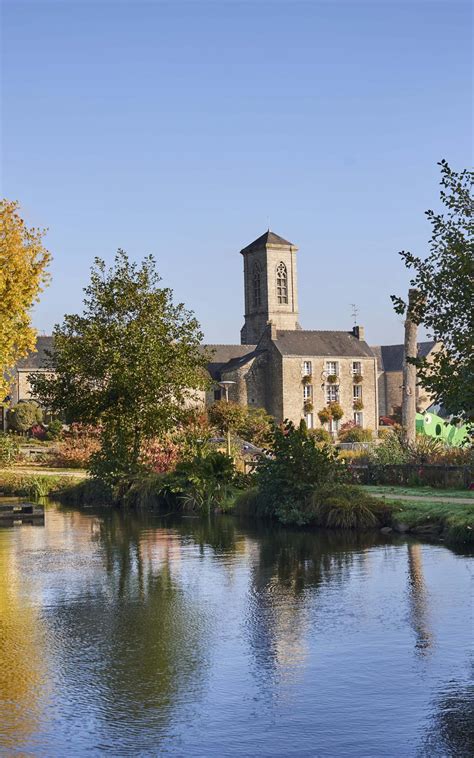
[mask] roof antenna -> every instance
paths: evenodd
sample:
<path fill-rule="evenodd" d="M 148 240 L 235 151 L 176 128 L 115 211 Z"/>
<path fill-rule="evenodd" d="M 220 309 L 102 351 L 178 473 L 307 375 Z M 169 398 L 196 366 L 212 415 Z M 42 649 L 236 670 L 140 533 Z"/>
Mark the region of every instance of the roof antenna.
<path fill-rule="evenodd" d="M 267 230 L 269 233 L 270 229 L 270 218 L 271 217 L 267 216 Z"/>
<path fill-rule="evenodd" d="M 354 325 L 357 325 L 357 321 L 359 312 L 359 308 L 358 308 L 357 304 L 353 303 L 351 304 L 352 310 L 351 314 L 352 316 L 354 321 Z"/>

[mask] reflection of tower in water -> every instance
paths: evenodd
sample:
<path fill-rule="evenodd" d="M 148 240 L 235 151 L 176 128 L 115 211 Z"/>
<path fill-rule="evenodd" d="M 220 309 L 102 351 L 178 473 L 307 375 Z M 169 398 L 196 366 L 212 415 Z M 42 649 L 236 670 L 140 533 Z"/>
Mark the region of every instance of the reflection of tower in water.
<path fill-rule="evenodd" d="M 408 544 L 409 597 L 410 611 L 410 620 L 416 635 L 416 648 L 421 654 L 425 654 L 432 645 L 433 640 L 432 633 L 429 628 L 428 600 L 426 587 L 424 581 L 422 559 L 422 544 Z"/>

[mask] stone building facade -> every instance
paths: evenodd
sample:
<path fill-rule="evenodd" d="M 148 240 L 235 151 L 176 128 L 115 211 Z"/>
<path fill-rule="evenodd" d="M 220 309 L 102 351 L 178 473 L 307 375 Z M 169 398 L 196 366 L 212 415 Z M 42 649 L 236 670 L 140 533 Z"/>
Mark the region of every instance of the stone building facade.
<path fill-rule="evenodd" d="M 338 426 L 348 420 L 376 430 L 378 425 L 378 378 L 376 357 L 366 342 L 362 326 L 348 331 L 318 331 L 302 329 L 299 323 L 297 279 L 296 245 L 268 231 L 241 251 L 244 261 L 244 287 L 245 319 L 241 334 L 241 345 L 215 346 L 215 361 L 210 372 L 216 382 L 229 382 L 229 399 L 250 407 L 262 407 L 279 421 L 287 419 L 297 424 L 304 418 L 309 428 L 322 426 L 317 413 L 334 401 L 341 405 L 344 415 L 341 422 L 330 422 L 331 432 L 336 433 Z M 217 384 L 215 392 L 207 401 L 219 398 L 220 392 Z"/>
<path fill-rule="evenodd" d="M 243 257 L 245 315 L 239 344 L 204 346 L 212 356 L 207 368 L 213 383 L 201 401 L 208 406 L 224 395 L 219 383 L 228 382 L 229 399 L 246 406 L 264 409 L 280 422 L 287 418 L 297 424 L 304 418 L 309 428 L 322 426 L 317 413 L 333 402 L 339 403 L 344 413 L 339 425 L 352 420 L 361 426 L 377 430 L 379 415 L 389 415 L 401 401 L 401 377 L 403 346 L 382 346 L 371 348 L 366 342 L 363 328 L 358 325 L 347 331 L 302 330 L 299 321 L 297 282 L 297 246 L 269 230 L 240 251 Z M 52 337 L 38 337 L 37 350 L 18 365 L 12 395 L 12 403 L 29 398 L 28 374 L 47 370 L 46 351 L 52 350 Z M 421 355 L 430 354 L 434 343 L 420 343 Z M 338 424 L 332 422 L 327 427 L 336 434 Z"/>
<path fill-rule="evenodd" d="M 397 413 L 401 407 L 402 403 L 404 344 L 376 346 L 371 348 L 377 358 L 378 376 L 379 416 L 391 416 Z M 426 358 L 429 363 L 439 348 L 439 343 L 432 341 L 418 343 L 418 356 Z M 418 385 L 416 391 L 416 400 L 417 408 L 422 412 L 432 405 L 433 399 L 425 389 Z"/>

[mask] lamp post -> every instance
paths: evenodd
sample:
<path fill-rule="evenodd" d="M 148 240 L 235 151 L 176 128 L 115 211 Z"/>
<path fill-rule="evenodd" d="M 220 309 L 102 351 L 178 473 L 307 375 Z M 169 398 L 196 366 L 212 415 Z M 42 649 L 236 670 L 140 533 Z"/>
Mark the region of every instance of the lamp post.
<path fill-rule="evenodd" d="M 229 386 L 236 384 L 237 383 L 233 381 L 228 380 L 219 382 L 219 386 L 223 388 L 225 392 L 226 403 L 229 404 L 229 396 L 228 394 Z M 228 425 L 227 432 L 227 455 L 231 458 L 231 449 L 230 430 Z"/>

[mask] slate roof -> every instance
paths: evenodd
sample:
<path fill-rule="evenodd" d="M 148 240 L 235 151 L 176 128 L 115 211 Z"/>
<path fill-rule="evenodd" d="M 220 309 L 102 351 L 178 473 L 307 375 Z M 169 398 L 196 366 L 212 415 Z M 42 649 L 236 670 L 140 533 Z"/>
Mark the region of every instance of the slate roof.
<path fill-rule="evenodd" d="M 241 254 L 245 254 L 254 250 L 259 249 L 268 245 L 277 245 L 296 248 L 294 244 L 288 241 L 268 229 L 265 233 L 241 250 Z"/>
<path fill-rule="evenodd" d="M 215 344 L 211 345 L 203 345 L 202 348 L 211 354 L 211 360 L 207 366 L 209 372 L 213 379 L 220 380 L 223 367 L 228 368 L 232 368 L 237 365 L 244 363 L 252 356 L 256 349 L 256 345 L 244 345 Z"/>
<path fill-rule="evenodd" d="M 370 357 L 374 357 L 372 350 L 365 341 L 360 341 L 351 332 L 341 331 L 323 331 L 301 330 L 282 331 L 278 329 L 275 344 L 279 351 L 284 355 L 307 356 L 325 356 Z"/>
<path fill-rule="evenodd" d="M 27 356 L 18 362 L 16 368 L 19 369 L 35 369 L 48 368 L 49 364 L 49 360 L 46 351 L 53 352 L 54 338 L 51 336 L 38 336 L 36 342 L 36 351 L 30 351 Z"/>
<path fill-rule="evenodd" d="M 403 366 L 404 346 L 402 343 L 397 345 L 391 345 L 371 347 L 377 357 L 379 370 L 390 372 L 402 371 Z M 430 352 L 436 343 L 432 341 L 418 343 L 418 357 L 426 357 Z"/>

